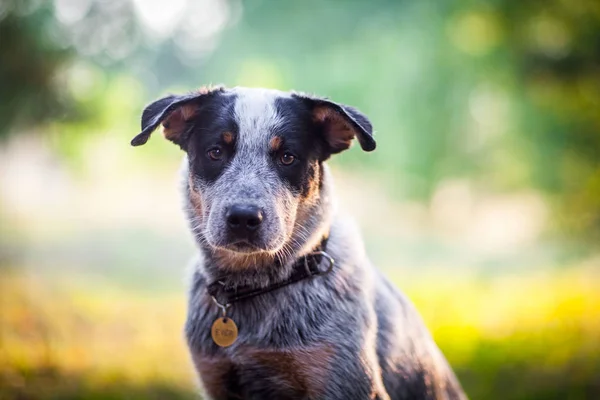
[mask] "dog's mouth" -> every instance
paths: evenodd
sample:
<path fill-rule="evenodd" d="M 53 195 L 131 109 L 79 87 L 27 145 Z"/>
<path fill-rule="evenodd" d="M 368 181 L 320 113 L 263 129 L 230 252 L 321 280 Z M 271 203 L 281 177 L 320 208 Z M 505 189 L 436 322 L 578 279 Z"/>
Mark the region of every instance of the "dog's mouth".
<path fill-rule="evenodd" d="M 278 243 L 274 245 L 270 244 L 268 245 L 264 243 L 246 239 L 239 239 L 239 240 L 216 243 L 210 243 L 213 248 L 227 251 L 233 253 L 247 255 L 272 255 L 281 250 L 283 243 Z"/>
<path fill-rule="evenodd" d="M 266 252 L 269 250 L 259 245 L 248 240 L 239 240 L 228 244 L 224 246 L 225 249 L 236 252 L 241 253 L 257 253 Z"/>

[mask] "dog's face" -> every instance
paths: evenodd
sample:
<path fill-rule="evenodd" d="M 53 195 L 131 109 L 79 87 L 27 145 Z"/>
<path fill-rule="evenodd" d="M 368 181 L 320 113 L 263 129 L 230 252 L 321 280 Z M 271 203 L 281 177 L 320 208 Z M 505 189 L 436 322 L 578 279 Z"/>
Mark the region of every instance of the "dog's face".
<path fill-rule="evenodd" d="M 355 136 L 367 152 L 375 148 L 371 125 L 365 116 L 352 108 L 321 99 L 269 90 L 240 88 L 228 89 L 218 88 L 180 96 L 168 96 L 149 105 L 142 116 L 142 133 L 132 140 L 133 146 L 145 143 L 153 130 L 162 123 L 166 137 L 187 152 L 189 164 L 188 186 L 193 226 L 196 234 L 211 248 L 244 254 L 274 254 L 296 248 L 308 239 L 311 227 L 306 226 L 311 213 L 318 213 L 322 179 L 322 162 L 331 155 L 347 149 Z"/>

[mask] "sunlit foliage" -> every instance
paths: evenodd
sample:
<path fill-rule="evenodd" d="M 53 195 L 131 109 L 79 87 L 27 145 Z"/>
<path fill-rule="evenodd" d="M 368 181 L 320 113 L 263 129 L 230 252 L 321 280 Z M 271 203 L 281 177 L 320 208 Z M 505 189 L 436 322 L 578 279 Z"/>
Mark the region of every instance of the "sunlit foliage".
<path fill-rule="evenodd" d="M 332 159 L 340 201 L 360 222 L 370 257 L 410 295 L 473 399 L 583 399 L 600 397 L 600 298 L 598 294 L 600 235 L 600 2 L 589 0 L 504 0 L 460 2 L 373 0 L 284 1 L 268 0 L 0 0 L 0 330 L 0 399 L 195 398 L 194 378 L 180 331 L 185 312 L 183 265 L 193 251 L 177 201 L 176 171 L 181 152 L 154 137 L 140 152 L 127 144 L 138 131 L 140 111 L 147 102 L 167 92 L 183 92 L 211 83 L 269 87 L 314 92 L 358 107 L 373 119 L 379 149 L 367 155 L 355 149 Z"/>

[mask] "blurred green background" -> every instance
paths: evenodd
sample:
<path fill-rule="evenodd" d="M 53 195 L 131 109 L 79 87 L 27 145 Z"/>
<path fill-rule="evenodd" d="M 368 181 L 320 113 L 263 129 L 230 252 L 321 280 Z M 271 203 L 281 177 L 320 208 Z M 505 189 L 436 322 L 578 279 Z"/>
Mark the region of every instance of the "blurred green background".
<path fill-rule="evenodd" d="M 379 147 L 370 155 L 356 148 L 332 160 L 341 207 L 358 219 L 371 259 L 412 298 L 472 399 L 600 399 L 600 2 L 592 0 L 391 1 L 89 0 L 0 0 L 0 399 L 131 399 L 196 398 L 196 382 L 183 342 L 182 327 L 185 316 L 185 267 L 194 250 L 180 207 L 177 172 L 182 153 L 157 135 L 144 148 L 131 148 L 128 141 L 138 132 L 140 112 L 146 103 L 167 92 L 183 92 L 211 83 L 293 89 L 320 94 L 356 106 L 372 118 Z"/>

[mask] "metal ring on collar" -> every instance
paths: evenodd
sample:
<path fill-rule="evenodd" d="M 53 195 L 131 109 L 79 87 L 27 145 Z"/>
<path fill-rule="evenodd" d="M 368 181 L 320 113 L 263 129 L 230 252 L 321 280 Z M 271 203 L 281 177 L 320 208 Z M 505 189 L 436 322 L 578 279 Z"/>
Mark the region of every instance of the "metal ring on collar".
<path fill-rule="evenodd" d="M 220 304 L 213 295 L 211 297 L 213 301 L 222 312 L 222 317 L 225 318 L 227 309 L 232 305 L 228 303 L 229 304 L 224 305 Z"/>
<path fill-rule="evenodd" d="M 332 271 L 335 261 L 329 254 L 324 251 L 318 251 L 308 254 L 311 255 L 319 255 L 326 259 L 328 263 L 328 267 L 324 270 L 323 271 L 319 270 L 318 271 L 315 275 L 323 275 L 327 274 Z"/>

